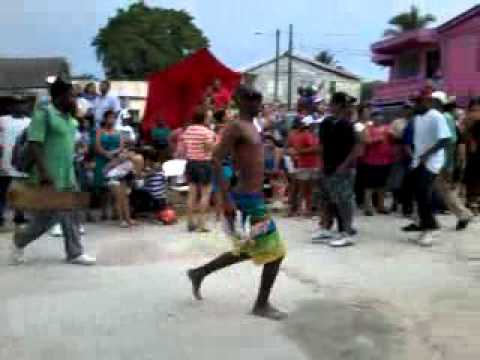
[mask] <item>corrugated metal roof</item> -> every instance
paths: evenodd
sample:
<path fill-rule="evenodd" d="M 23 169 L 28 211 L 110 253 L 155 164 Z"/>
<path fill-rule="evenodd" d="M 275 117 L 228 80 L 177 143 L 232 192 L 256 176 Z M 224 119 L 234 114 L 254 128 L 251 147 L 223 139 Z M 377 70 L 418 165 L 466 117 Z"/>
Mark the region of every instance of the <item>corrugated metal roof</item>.
<path fill-rule="evenodd" d="M 296 53 L 292 53 L 292 59 L 306 63 L 325 71 L 334 73 L 340 76 L 356 80 L 361 80 L 360 77 L 342 68 L 324 64 L 317 61 L 305 55 L 303 55 Z M 259 68 L 269 64 L 275 61 L 275 58 L 271 58 L 263 61 L 250 66 L 242 68 L 240 71 L 246 73 L 251 72 Z M 288 57 L 288 52 L 281 55 L 280 58 Z"/>
<path fill-rule="evenodd" d="M 463 22 L 472 18 L 472 17 L 477 16 L 480 12 L 480 4 L 478 4 L 473 7 L 453 18 L 449 20 L 436 28 L 440 32 L 445 31 Z"/>
<path fill-rule="evenodd" d="M 63 58 L 60 57 L 56 58 L 0 58 L 0 89 L 7 90 L 29 89 L 36 88 L 46 88 L 46 78 L 49 76 L 61 76 L 66 80 L 70 80 L 70 74 L 68 62 Z"/>

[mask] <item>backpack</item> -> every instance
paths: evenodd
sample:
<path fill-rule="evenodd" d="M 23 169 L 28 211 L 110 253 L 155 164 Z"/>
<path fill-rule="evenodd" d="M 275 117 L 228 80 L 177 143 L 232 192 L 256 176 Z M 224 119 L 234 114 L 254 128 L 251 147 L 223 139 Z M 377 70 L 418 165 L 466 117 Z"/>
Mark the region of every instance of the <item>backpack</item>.
<path fill-rule="evenodd" d="M 30 149 L 28 139 L 28 128 L 21 132 L 21 134 L 17 136 L 14 146 L 13 146 L 11 163 L 14 169 L 20 172 L 25 173 L 29 172 L 33 165 L 33 159 L 30 153 Z"/>
<path fill-rule="evenodd" d="M 16 137 L 15 143 L 12 150 L 12 155 L 11 164 L 14 169 L 22 173 L 28 173 L 32 168 L 34 164 L 33 158 L 30 152 L 30 148 L 28 138 L 28 126 L 21 134 Z M 50 114 L 46 107 L 41 107 L 42 111 L 45 111 L 49 120 Z"/>

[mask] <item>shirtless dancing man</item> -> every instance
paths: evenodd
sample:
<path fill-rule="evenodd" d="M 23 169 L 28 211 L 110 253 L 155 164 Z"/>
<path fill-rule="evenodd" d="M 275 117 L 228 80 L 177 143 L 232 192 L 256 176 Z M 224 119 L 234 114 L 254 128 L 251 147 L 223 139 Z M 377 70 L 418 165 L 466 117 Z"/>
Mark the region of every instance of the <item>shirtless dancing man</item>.
<path fill-rule="evenodd" d="M 202 300 L 200 289 L 204 278 L 214 272 L 227 267 L 251 259 L 256 265 L 264 265 L 259 293 L 252 312 L 254 315 L 274 320 L 281 320 L 287 317 L 286 313 L 281 312 L 270 305 L 269 300 L 270 293 L 277 276 L 286 252 L 285 248 L 274 223 L 267 213 L 262 191 L 264 180 L 264 156 L 262 139 L 253 122 L 254 117 L 258 115 L 262 101 L 262 95 L 257 91 L 241 86 L 237 93 L 239 101 L 240 113 L 240 120 L 231 122 L 225 129 L 220 143 L 216 148 L 213 158 L 216 175 L 219 181 L 226 219 L 235 217 L 236 209 L 242 212 L 242 220 L 249 218 L 254 228 L 256 224 L 262 223 L 264 231 L 253 238 L 253 242 L 245 243 L 236 242 L 233 251 L 225 253 L 204 266 L 187 271 L 192 284 L 194 297 L 198 300 Z M 229 154 L 233 156 L 239 178 L 238 185 L 233 193 L 229 193 L 228 184 L 223 180 L 222 161 Z"/>

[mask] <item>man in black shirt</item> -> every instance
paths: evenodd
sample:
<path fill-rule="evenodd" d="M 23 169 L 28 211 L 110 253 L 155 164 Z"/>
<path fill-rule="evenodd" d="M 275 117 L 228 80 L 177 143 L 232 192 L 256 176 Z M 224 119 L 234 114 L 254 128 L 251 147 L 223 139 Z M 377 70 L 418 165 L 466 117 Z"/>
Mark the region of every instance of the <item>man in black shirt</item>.
<path fill-rule="evenodd" d="M 350 116 L 350 108 L 355 100 L 344 93 L 340 92 L 333 95 L 330 103 L 331 116 L 324 119 L 319 128 L 319 134 L 321 153 L 324 164 L 324 173 L 322 179 L 322 188 L 328 211 L 337 219 L 340 235 L 332 239 L 330 235 L 323 238 L 331 238 L 329 244 L 333 247 L 339 247 L 350 246 L 354 244 L 353 238 L 355 231 L 352 226 L 354 209 L 353 204 L 354 168 L 357 152 L 357 137 Z"/>

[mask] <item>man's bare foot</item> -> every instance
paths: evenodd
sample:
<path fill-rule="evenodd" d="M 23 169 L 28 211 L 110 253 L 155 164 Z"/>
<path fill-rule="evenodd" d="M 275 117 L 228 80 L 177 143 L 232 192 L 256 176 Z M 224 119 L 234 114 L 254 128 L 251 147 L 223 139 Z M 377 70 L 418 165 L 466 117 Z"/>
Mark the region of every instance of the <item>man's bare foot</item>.
<path fill-rule="evenodd" d="M 190 280 L 192 284 L 192 288 L 193 296 L 194 296 L 196 300 L 203 300 L 203 298 L 200 291 L 201 284 L 203 279 L 194 272 L 196 271 L 192 269 L 187 271 L 187 275 Z"/>
<path fill-rule="evenodd" d="M 279 321 L 286 319 L 288 316 L 288 314 L 280 311 L 269 304 L 265 305 L 267 306 L 261 307 L 257 306 L 253 309 L 252 314 L 256 316 L 272 320 Z"/>

